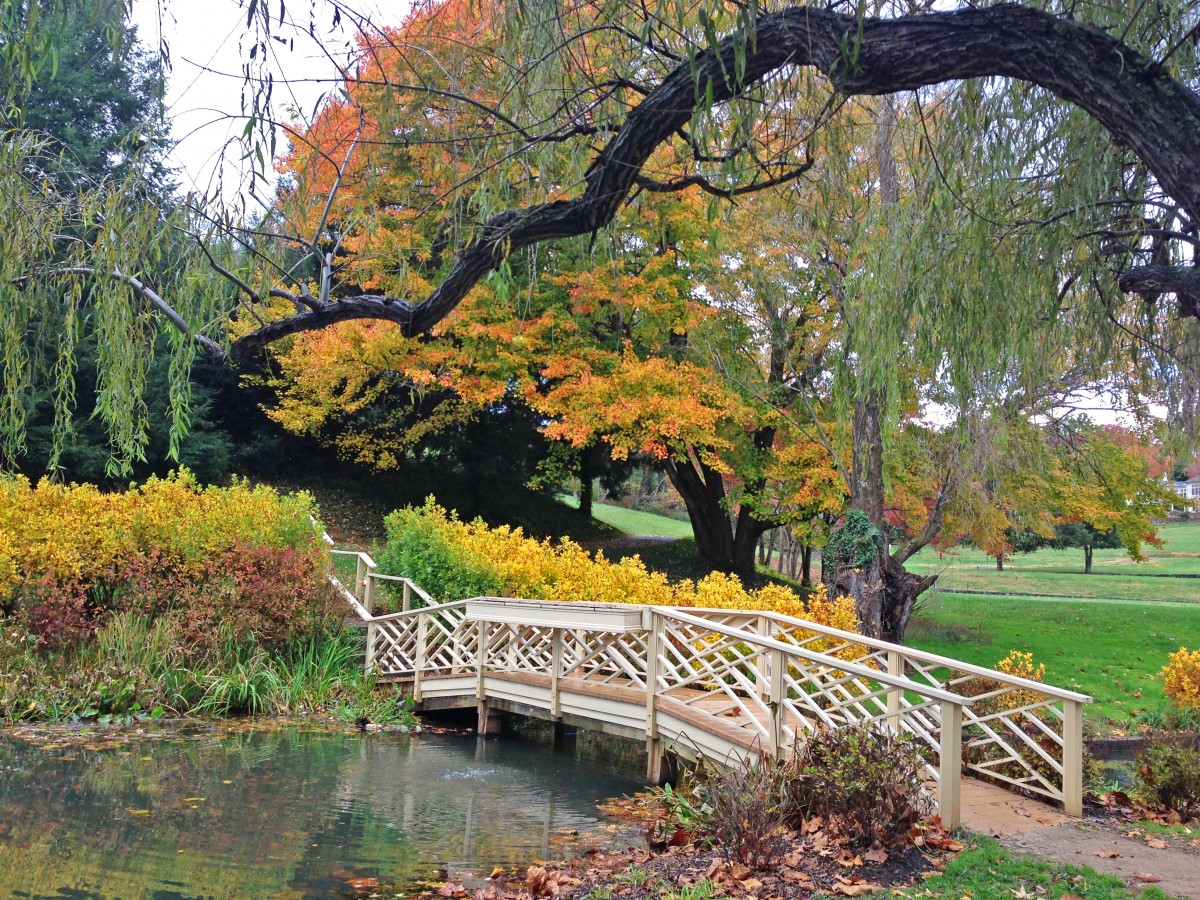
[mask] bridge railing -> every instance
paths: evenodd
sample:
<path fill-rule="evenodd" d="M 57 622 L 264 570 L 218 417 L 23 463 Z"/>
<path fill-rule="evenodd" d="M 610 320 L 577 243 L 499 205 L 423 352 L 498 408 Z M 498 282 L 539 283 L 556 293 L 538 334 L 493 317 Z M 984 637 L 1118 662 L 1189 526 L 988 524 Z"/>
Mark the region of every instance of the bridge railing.
<path fill-rule="evenodd" d="M 742 613 L 738 624 L 800 647 L 820 647 L 820 652 L 959 694 L 969 701 L 963 704 L 964 765 L 968 771 L 1059 802 L 1076 816 L 1082 809 L 1083 705 L 1092 701 L 1090 696 L 945 657 L 772 612 Z M 895 691 L 863 701 L 878 715 L 893 717 L 901 709 L 904 728 L 929 743 L 927 736 L 939 726 L 928 709 L 915 709 L 908 694 Z M 719 610 L 692 610 L 697 615 L 707 614 L 724 622 L 729 614 Z M 851 690 L 850 683 L 834 689 Z"/>
<path fill-rule="evenodd" d="M 550 676 L 557 710 L 559 684 L 570 679 L 646 691 L 646 736 L 656 738 L 659 708 L 671 708 L 714 719 L 744 747 L 782 756 L 790 754 L 806 733 L 820 727 L 876 721 L 913 737 L 930 752 L 929 776 L 937 780 L 943 816 L 958 805 L 959 768 L 1060 803 L 1074 816 L 1082 813 L 1082 705 L 1091 699 L 1084 695 L 800 619 L 769 612 L 618 605 L 625 613 L 640 609 L 641 627 L 622 630 L 587 621 L 588 613 L 610 604 L 561 604 L 484 597 L 437 605 L 410 579 L 375 574 L 371 557 L 358 553 L 356 590 L 346 597 L 368 626 L 367 665 L 381 676 L 412 681 L 414 697 L 420 702 L 426 678 L 498 672 Z M 379 581 L 401 582 L 405 605 L 416 596 L 427 606 L 379 615 L 372 614 L 373 587 Z M 579 610 L 579 623 L 537 624 L 511 613 L 522 605 Z"/>

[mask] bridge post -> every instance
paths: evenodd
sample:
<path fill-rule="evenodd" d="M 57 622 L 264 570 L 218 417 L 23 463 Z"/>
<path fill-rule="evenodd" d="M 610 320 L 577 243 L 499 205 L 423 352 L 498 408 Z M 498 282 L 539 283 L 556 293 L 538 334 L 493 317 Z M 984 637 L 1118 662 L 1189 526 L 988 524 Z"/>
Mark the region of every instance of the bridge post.
<path fill-rule="evenodd" d="M 899 734 L 901 729 L 900 724 L 901 692 L 900 688 L 892 687 L 887 694 L 887 723 L 895 733 Z M 904 673 L 904 660 L 902 652 L 898 650 L 887 650 L 887 671 L 890 676 L 902 677 Z"/>
<path fill-rule="evenodd" d="M 1075 700 L 1063 699 L 1064 720 L 1063 729 L 1063 765 L 1062 779 L 1064 811 L 1070 816 L 1082 817 L 1083 785 L 1083 726 L 1082 703 Z"/>
<path fill-rule="evenodd" d="M 657 724 L 657 711 L 656 696 L 658 688 L 659 659 L 662 647 L 662 618 L 657 612 L 651 611 L 646 645 L 647 649 L 645 677 L 646 683 L 646 713 L 645 728 L 646 734 L 647 768 L 646 780 L 648 784 L 657 786 L 662 783 L 664 772 L 664 756 Z"/>
<path fill-rule="evenodd" d="M 407 579 L 403 582 L 402 603 L 402 611 L 407 612 L 411 610 L 411 584 Z"/>
<path fill-rule="evenodd" d="M 369 675 L 375 666 L 375 647 L 377 636 L 377 630 L 378 626 L 373 622 L 368 622 L 366 632 L 365 667 L 365 672 Z"/>
<path fill-rule="evenodd" d="M 426 665 L 427 647 L 428 615 L 422 611 L 417 617 L 417 634 L 414 663 L 413 701 L 417 703 L 423 702 L 423 671 Z"/>
<path fill-rule="evenodd" d="M 771 715 L 769 737 L 772 756 L 777 759 L 781 758 L 784 747 L 786 708 L 784 704 L 785 696 L 785 677 L 787 662 L 782 649 L 772 649 L 770 653 L 770 703 Z"/>
<path fill-rule="evenodd" d="M 939 758 L 939 812 L 945 829 L 958 829 L 961 825 L 962 720 L 962 703 L 944 700 L 940 704 L 941 720 Z"/>
<path fill-rule="evenodd" d="M 562 670 L 563 648 L 564 629 L 556 626 L 552 631 L 552 648 L 550 701 L 551 703 L 550 714 L 555 721 L 561 717 L 561 692 L 559 683 Z"/>

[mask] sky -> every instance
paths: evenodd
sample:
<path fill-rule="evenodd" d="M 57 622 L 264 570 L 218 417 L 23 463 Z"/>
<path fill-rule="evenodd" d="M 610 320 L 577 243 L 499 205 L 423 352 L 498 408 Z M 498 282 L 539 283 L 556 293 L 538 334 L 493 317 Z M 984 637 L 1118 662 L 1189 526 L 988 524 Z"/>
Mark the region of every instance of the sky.
<path fill-rule="evenodd" d="M 244 85 L 242 70 L 250 44 L 245 0 L 133 0 L 132 20 L 142 43 L 151 51 L 158 46 L 160 35 L 168 44 L 172 66 L 168 77 L 166 101 L 174 139 L 179 142 L 171 154 L 183 190 L 219 195 L 229 203 L 247 195 L 249 164 L 241 159 L 244 152 L 239 140 L 245 125 L 242 97 Z M 338 69 L 331 55 L 344 62 L 346 45 L 354 38 L 354 27 L 348 15 L 337 28 L 332 27 L 332 4 L 319 0 L 292 0 L 288 4 L 303 21 L 300 28 L 290 23 L 290 11 L 279 34 L 295 41 L 287 48 L 270 41 L 272 67 L 276 78 L 273 104 L 277 118 L 290 118 L 289 106 L 307 120 L 322 95 L 338 83 Z M 358 0 L 352 3 L 339 2 L 379 24 L 398 24 L 409 8 L 408 0 Z M 307 34 L 310 9 L 314 12 L 316 41 Z M 287 149 L 283 134 L 278 134 L 277 152 Z M 259 195 L 270 197 L 260 182 Z M 269 0 L 272 11 L 280 0 Z M 274 171 L 266 173 L 273 184 Z"/>

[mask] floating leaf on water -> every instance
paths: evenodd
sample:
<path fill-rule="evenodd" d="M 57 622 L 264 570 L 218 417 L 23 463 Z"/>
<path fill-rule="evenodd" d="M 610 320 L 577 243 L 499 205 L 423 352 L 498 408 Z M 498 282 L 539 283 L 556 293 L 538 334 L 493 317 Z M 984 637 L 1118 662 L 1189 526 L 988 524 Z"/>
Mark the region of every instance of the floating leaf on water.
<path fill-rule="evenodd" d="M 150 816 L 152 812 L 148 809 L 127 809 L 128 814 L 134 816 Z"/>

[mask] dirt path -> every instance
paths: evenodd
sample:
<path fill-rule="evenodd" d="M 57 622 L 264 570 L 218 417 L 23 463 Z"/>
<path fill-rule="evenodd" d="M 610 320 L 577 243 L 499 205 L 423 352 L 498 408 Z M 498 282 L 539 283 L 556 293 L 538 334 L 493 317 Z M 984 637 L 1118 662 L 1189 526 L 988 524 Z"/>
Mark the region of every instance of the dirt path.
<path fill-rule="evenodd" d="M 1122 878 L 1133 891 L 1152 883 L 1173 897 L 1200 898 L 1200 838 L 1188 839 L 1141 834 L 1131 823 L 1086 818 L 1055 825 L 1035 825 L 1019 832 L 998 835 L 1000 842 L 1010 849 L 1069 864 L 1086 866 Z"/>

